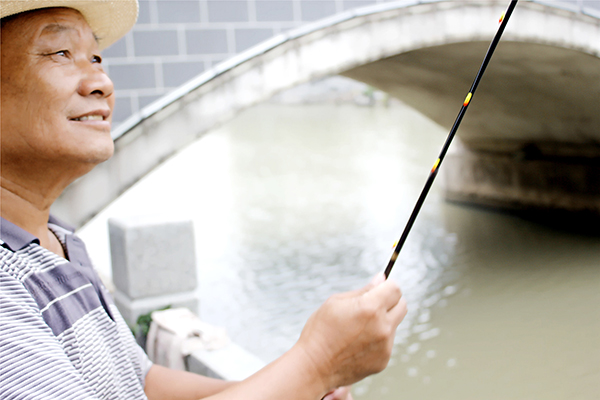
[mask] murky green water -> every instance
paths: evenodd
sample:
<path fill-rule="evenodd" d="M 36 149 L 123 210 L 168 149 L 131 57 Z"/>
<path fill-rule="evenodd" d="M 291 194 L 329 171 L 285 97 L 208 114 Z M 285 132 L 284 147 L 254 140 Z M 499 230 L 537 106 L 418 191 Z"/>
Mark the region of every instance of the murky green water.
<path fill-rule="evenodd" d="M 108 275 L 106 217 L 158 212 L 189 216 L 195 223 L 202 294 L 201 317 L 210 323 L 225 326 L 233 340 L 269 362 L 295 343 L 305 320 L 331 293 L 358 288 L 384 268 L 447 132 L 409 109 L 397 106 L 388 109 L 330 105 L 300 106 L 263 105 L 246 111 L 199 141 L 145 179 L 81 231 L 100 270 Z M 401 284 L 409 303 L 409 313 L 399 329 L 392 361 L 385 371 L 354 386 L 356 400 L 417 399 L 600 399 L 600 238 L 563 232 L 509 215 L 444 203 L 438 181 L 424 206 L 391 276 Z"/>

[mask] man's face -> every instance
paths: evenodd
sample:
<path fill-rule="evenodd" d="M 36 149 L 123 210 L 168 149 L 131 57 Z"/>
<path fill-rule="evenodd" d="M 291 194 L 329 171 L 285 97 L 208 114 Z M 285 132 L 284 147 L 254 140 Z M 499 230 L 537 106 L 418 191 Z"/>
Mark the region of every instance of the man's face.
<path fill-rule="evenodd" d="M 113 151 L 113 143 L 110 135 L 111 117 L 114 104 L 113 84 L 102 69 L 97 42 L 91 29 L 79 12 L 65 8 L 54 8 L 27 13 L 10 20 L 1 29 L 1 118 L 2 166 L 60 162 L 69 165 L 94 165 L 109 158 Z"/>

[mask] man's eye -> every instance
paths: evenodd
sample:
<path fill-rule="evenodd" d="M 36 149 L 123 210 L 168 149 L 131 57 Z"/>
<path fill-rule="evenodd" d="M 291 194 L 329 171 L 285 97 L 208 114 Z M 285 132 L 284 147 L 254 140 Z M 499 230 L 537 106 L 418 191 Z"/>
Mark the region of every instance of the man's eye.
<path fill-rule="evenodd" d="M 65 57 L 68 57 L 69 53 L 69 51 L 67 50 L 61 50 L 56 52 L 53 54 Z"/>
<path fill-rule="evenodd" d="M 92 63 L 100 63 L 98 64 L 102 63 L 102 58 L 98 55 L 94 55 L 92 58 Z"/>

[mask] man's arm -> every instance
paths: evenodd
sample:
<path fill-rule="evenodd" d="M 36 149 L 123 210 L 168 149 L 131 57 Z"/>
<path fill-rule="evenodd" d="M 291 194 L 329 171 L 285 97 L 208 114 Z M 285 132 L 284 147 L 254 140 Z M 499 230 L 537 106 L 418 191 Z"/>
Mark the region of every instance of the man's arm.
<path fill-rule="evenodd" d="M 391 352 L 396 329 L 406 313 L 406 304 L 398 287 L 391 281 L 385 281 L 379 276 L 377 281 L 360 290 L 331 296 L 309 319 L 298 342 L 284 355 L 244 381 L 234 384 L 216 383 L 206 378 L 183 378 L 189 385 L 188 397 L 174 397 L 183 387 L 184 380 L 177 389 L 168 379 L 160 375 L 162 370 L 152 368 L 146 379 L 146 391 L 149 399 L 177 399 L 198 398 L 193 386 L 207 384 L 205 393 L 212 400 L 242 399 L 247 400 L 315 400 L 320 399 L 335 388 L 352 384 L 371 374 L 379 372 L 387 366 Z"/>
<path fill-rule="evenodd" d="M 154 364 L 146 376 L 145 392 L 149 400 L 195 400 L 204 398 L 223 391 L 235 383 L 216 379 L 210 378 L 185 371 L 172 370 L 162 366 Z"/>
<path fill-rule="evenodd" d="M 155 364 L 150 370 L 146 378 L 147 383 L 145 389 L 146 394 L 149 400 L 182 400 L 186 399 L 195 400 L 204 398 L 221 392 L 238 382 L 230 382 L 206 377 L 185 371 L 172 370 Z M 349 387 L 342 387 L 328 394 L 323 400 L 352 400 Z"/>

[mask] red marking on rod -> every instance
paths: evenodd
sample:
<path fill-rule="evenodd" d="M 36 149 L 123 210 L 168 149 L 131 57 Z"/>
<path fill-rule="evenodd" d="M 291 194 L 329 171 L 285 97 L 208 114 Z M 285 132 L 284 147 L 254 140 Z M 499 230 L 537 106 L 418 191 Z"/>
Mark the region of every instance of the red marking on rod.
<path fill-rule="evenodd" d="M 505 13 L 504 15 L 503 13 L 499 20 L 500 25 L 503 21 L 505 17 Z"/>

